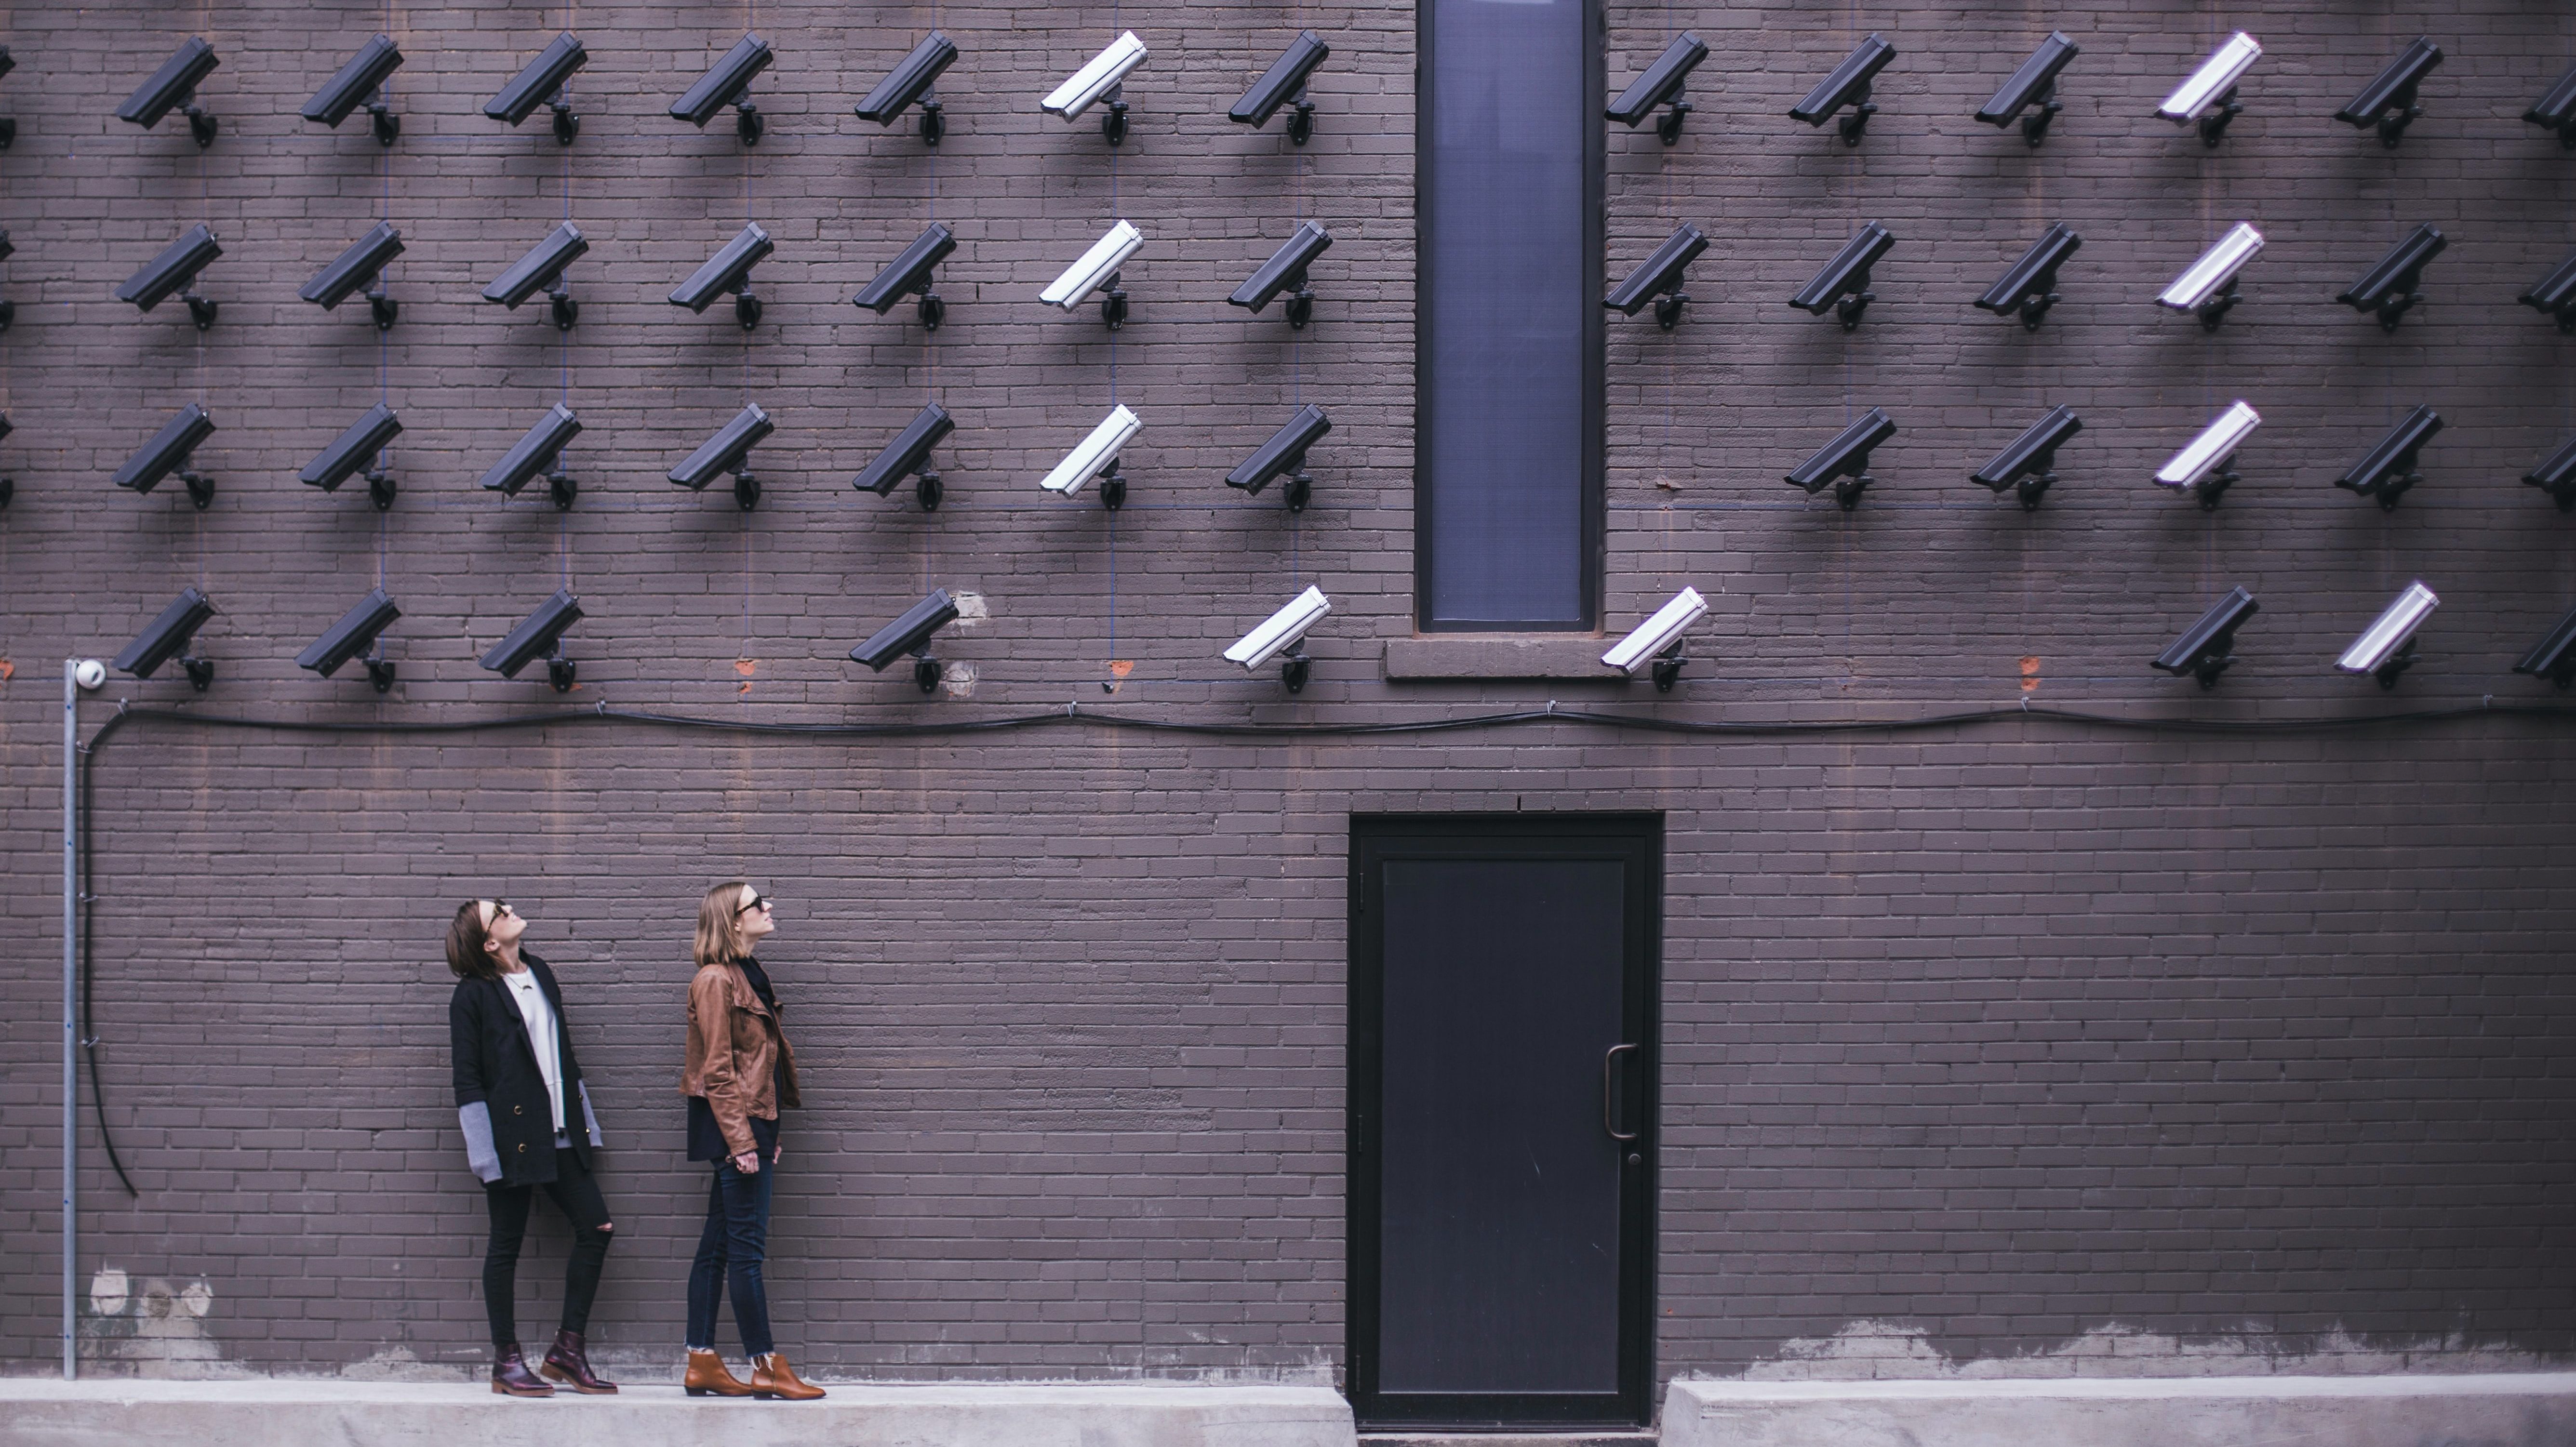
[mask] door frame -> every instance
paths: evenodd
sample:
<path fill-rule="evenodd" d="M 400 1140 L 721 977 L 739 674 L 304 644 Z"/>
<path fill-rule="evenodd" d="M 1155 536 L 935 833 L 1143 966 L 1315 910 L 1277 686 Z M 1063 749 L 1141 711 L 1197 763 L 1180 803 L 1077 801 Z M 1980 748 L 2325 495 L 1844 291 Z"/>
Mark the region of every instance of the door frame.
<path fill-rule="evenodd" d="M 1652 1420 L 1655 1376 L 1655 1204 L 1659 1171 L 1660 979 L 1664 816 L 1659 813 L 1522 813 L 1352 814 L 1348 862 L 1349 1034 L 1346 1097 L 1346 1393 L 1362 1428 L 1638 1427 Z M 1378 1152 L 1383 1024 L 1382 862 L 1404 857 L 1526 859 L 1615 857 L 1630 865 L 1623 929 L 1623 1035 L 1638 1048 L 1622 1071 L 1622 1123 L 1639 1133 L 1630 1151 L 1643 1159 L 1621 1176 L 1619 1388 L 1615 1394 L 1381 1394 L 1377 1388 L 1378 1207 L 1382 1170 Z"/>

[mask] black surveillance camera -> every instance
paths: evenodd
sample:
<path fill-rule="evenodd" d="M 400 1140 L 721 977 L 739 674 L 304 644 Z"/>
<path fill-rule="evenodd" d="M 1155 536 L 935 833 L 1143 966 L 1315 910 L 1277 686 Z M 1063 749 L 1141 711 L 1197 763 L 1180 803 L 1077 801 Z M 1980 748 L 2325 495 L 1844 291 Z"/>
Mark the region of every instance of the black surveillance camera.
<path fill-rule="evenodd" d="M 363 105 L 370 115 L 373 136 L 382 146 L 391 146 L 400 134 L 400 124 L 382 93 L 383 84 L 404 61 L 398 46 L 387 35 L 379 34 L 370 39 L 301 109 L 302 118 L 336 129 L 351 111 Z"/>
<path fill-rule="evenodd" d="M 935 331 L 944 319 L 945 306 L 934 290 L 932 270 L 955 250 L 956 240 L 947 226 L 933 222 L 853 298 L 854 304 L 884 315 L 905 296 L 918 294 L 917 316 L 926 331 Z"/>
<path fill-rule="evenodd" d="M 1329 232 L 1317 222 L 1305 221 L 1257 270 L 1228 297 L 1229 303 L 1259 314 L 1283 289 L 1291 294 L 1282 308 L 1293 330 L 1302 328 L 1310 320 L 1314 297 L 1308 285 L 1308 270 L 1312 262 L 1333 244 Z"/>
<path fill-rule="evenodd" d="M 195 87 L 220 64 L 211 46 L 202 37 L 192 37 L 117 109 L 118 118 L 150 130 L 174 107 L 180 108 L 188 121 L 193 139 L 201 150 L 210 146 L 218 131 L 217 119 L 195 103 Z"/>
<path fill-rule="evenodd" d="M 915 658 L 914 680 L 922 693 L 934 692 L 943 673 L 942 664 L 929 653 L 935 633 L 960 615 L 958 608 L 946 590 L 938 588 L 849 652 L 850 658 L 879 674 L 898 657 L 908 654 Z"/>
<path fill-rule="evenodd" d="M 2037 331 L 2050 307 L 2061 299 L 2057 289 L 2058 271 L 2082 245 L 2080 236 L 2061 223 L 2052 224 L 1987 293 L 1975 301 L 1974 305 L 1999 315 L 2018 314 L 2026 330 Z"/>
<path fill-rule="evenodd" d="M 2513 672 L 2536 677 L 2547 677 L 2558 689 L 2567 689 L 2576 679 L 2576 609 L 2571 609 L 2557 623 L 2546 637 L 2514 665 Z"/>
<path fill-rule="evenodd" d="M 2518 296 L 2520 302 L 2554 318 L 2562 332 L 2576 332 L 2576 253 L 2571 253 L 2540 281 Z"/>
<path fill-rule="evenodd" d="M 2026 144 L 2035 148 L 2042 144 L 2053 119 L 2064 107 L 2056 97 L 2056 82 L 2059 74 L 2081 50 L 2064 32 L 2051 32 L 1977 113 L 1974 119 L 2003 129 L 2012 126 L 2018 118 Z M 2036 113 L 2025 116 L 2024 111 L 2037 106 Z"/>
<path fill-rule="evenodd" d="M 380 222 L 299 289 L 299 297 L 330 311 L 352 294 L 365 287 L 372 319 L 379 331 L 389 330 L 398 315 L 398 304 L 386 294 L 381 282 L 381 270 L 405 249 L 399 231 L 388 222 Z"/>
<path fill-rule="evenodd" d="M 1896 433 L 1895 424 L 1882 410 L 1874 407 L 1786 476 L 1786 481 L 1807 491 L 1812 497 L 1831 484 L 1838 504 L 1845 512 L 1855 509 L 1864 490 L 1876 480 L 1868 471 L 1872 451 Z"/>
<path fill-rule="evenodd" d="M 1605 118 L 1633 129 L 1658 106 L 1670 107 L 1656 123 L 1658 138 L 1668 147 L 1677 143 L 1685 117 L 1693 107 L 1683 96 L 1686 79 L 1707 56 L 1710 47 L 1687 29 L 1674 39 L 1654 63 L 1619 95 L 1605 110 Z"/>
<path fill-rule="evenodd" d="M 577 489 L 573 479 L 560 468 L 560 453 L 583 428 L 572 409 L 559 402 L 534 424 L 481 479 L 481 487 L 514 498 L 531 480 L 542 474 L 548 477 L 553 500 L 558 511 L 570 508 Z"/>
<path fill-rule="evenodd" d="M 932 467 L 931 452 L 955 430 L 951 415 L 938 403 L 927 403 L 893 440 L 852 480 L 854 489 L 886 497 L 905 476 L 916 477 L 916 496 L 924 512 L 937 510 L 943 491 L 940 477 Z"/>
<path fill-rule="evenodd" d="M 735 476 L 734 494 L 739 507 L 747 511 L 755 507 L 760 493 L 759 483 L 747 466 L 750 450 L 774 431 L 773 421 L 758 405 L 748 404 L 730 421 L 667 474 L 670 482 L 702 493 L 718 476 L 730 472 Z"/>
<path fill-rule="evenodd" d="M 2563 73 L 2531 108 L 2524 113 L 2523 119 L 2556 134 L 2564 148 L 2576 149 L 2576 65 Z"/>
<path fill-rule="evenodd" d="M 1228 110 L 1229 120 L 1260 129 L 1283 104 L 1293 105 L 1286 129 L 1293 144 L 1303 146 L 1312 134 L 1314 105 L 1305 97 L 1309 75 L 1330 55 L 1329 46 L 1311 30 L 1304 30 Z"/>
<path fill-rule="evenodd" d="M 297 665 L 327 678 L 374 644 L 385 628 L 400 617 L 399 609 L 380 586 L 372 591 L 295 658 Z M 369 681 L 379 695 L 388 692 L 396 678 L 395 666 L 378 652 L 364 660 Z"/>
<path fill-rule="evenodd" d="M 562 278 L 565 270 L 588 250 L 589 242 L 574 224 L 567 220 L 482 291 L 483 299 L 514 309 L 540 289 L 546 289 L 551 299 L 551 317 L 561 331 L 572 327 L 579 311 Z"/>
<path fill-rule="evenodd" d="M 139 679 L 148 679 L 158 668 L 175 657 L 182 663 L 193 689 L 203 693 L 211 683 L 215 672 L 211 661 L 190 655 L 187 648 L 202 625 L 217 613 L 213 603 L 195 587 L 188 587 L 114 657 L 113 666 Z"/>
<path fill-rule="evenodd" d="M 569 691 L 576 679 L 575 664 L 564 655 L 559 643 L 563 634 L 584 617 L 578 598 L 567 590 L 560 590 L 534 610 L 479 660 L 480 666 L 513 680 L 526 665 L 543 655 L 548 657 L 548 680 L 556 692 Z"/>
<path fill-rule="evenodd" d="M 2384 331 L 2395 331 L 2404 313 L 2423 299 L 2420 287 L 2422 269 L 2447 246 L 2447 240 L 2437 228 L 2423 223 L 2351 286 L 2337 296 L 2336 300 L 2377 316 Z"/>
<path fill-rule="evenodd" d="M 2213 688 L 2221 674 L 2237 660 L 2231 654 L 2237 630 L 2259 611 L 2259 604 L 2243 587 L 2234 588 L 2150 663 L 2152 667 L 2178 676 L 2188 674 L 2196 678 L 2203 689 Z"/>
<path fill-rule="evenodd" d="M 15 140 L 16 122 L 14 118 L 0 118 L 0 150 L 7 150 Z M 0 45 L 0 76 L 5 76 L 15 67 L 7 45 Z"/>
<path fill-rule="evenodd" d="M 1288 480 L 1283 495 L 1289 512 L 1302 512 L 1311 498 L 1312 480 L 1305 467 L 1308 449 L 1332 430 L 1330 420 L 1320 407 L 1306 403 L 1256 451 L 1224 476 L 1225 485 L 1257 496 L 1270 481 L 1285 474 Z"/>
<path fill-rule="evenodd" d="M 959 55 L 958 47 L 946 36 L 934 28 L 855 108 L 856 116 L 888 127 L 916 102 L 921 108 L 920 134 L 925 144 L 936 147 L 945 133 L 944 110 L 933 89 L 936 81 Z"/>
<path fill-rule="evenodd" d="M 2375 128 L 2384 147 L 2396 148 L 2409 124 L 2423 113 L 2417 97 L 2420 83 L 2443 59 L 2443 51 L 2427 38 L 2417 38 L 2358 95 L 2335 114 L 2335 118 L 2361 129 Z"/>
<path fill-rule="evenodd" d="M 351 476 L 364 470 L 371 499 L 379 511 L 390 509 L 396 487 L 381 465 L 380 452 L 404 429 L 395 411 L 381 402 L 373 406 L 299 472 L 300 482 L 333 493 Z"/>
<path fill-rule="evenodd" d="M 1652 301 L 1659 328 L 1669 332 L 1676 327 L 1689 298 L 1683 290 L 1686 267 L 1706 249 L 1709 240 L 1696 226 L 1684 223 L 1604 299 L 1604 306 L 1632 317 Z"/>
<path fill-rule="evenodd" d="M 213 301 L 195 294 L 190 285 L 200 271 L 223 253 L 210 227 L 201 222 L 188 229 L 118 288 L 115 296 L 147 313 L 175 292 L 186 302 L 192 321 L 200 332 L 211 328 L 219 307 Z"/>
<path fill-rule="evenodd" d="M 201 406 L 191 402 L 166 424 L 114 474 L 114 485 L 145 495 L 174 471 L 181 477 L 192 503 L 201 511 L 209 506 L 215 489 L 212 481 L 187 466 L 193 450 L 216 431 L 216 424 Z"/>
<path fill-rule="evenodd" d="M 2012 488 L 2025 511 L 2035 511 L 2046 491 L 2058 480 L 2053 461 L 2059 448 L 2081 431 L 2081 421 L 2071 408 L 2060 404 L 2026 430 L 1970 477 L 1971 481 L 1999 495 Z"/>
<path fill-rule="evenodd" d="M 1896 56 L 1895 48 L 1875 33 L 1868 36 L 1789 113 L 1794 118 L 1817 128 L 1848 105 L 1853 113 L 1838 122 L 1838 131 L 1847 146 L 1857 146 L 1876 107 L 1870 99 L 1874 77 Z"/>
<path fill-rule="evenodd" d="M 762 313 L 761 301 L 749 290 L 751 267 L 774 252 L 774 243 L 763 228 L 751 222 L 669 294 L 668 301 L 701 315 L 720 295 L 734 294 L 736 319 L 744 331 L 754 331 Z"/>
<path fill-rule="evenodd" d="M 2363 497 L 2375 498 L 2384 512 L 2395 509 L 2402 494 L 2423 480 L 2417 468 L 2419 450 L 2444 426 L 2441 417 L 2428 406 L 2419 405 L 2378 441 L 2359 461 L 2336 480 L 2336 485 Z"/>
<path fill-rule="evenodd" d="M 1835 312 L 1846 332 L 1856 329 L 1868 304 L 1876 299 L 1870 288 L 1871 267 L 1893 244 L 1894 236 L 1876 222 L 1866 222 L 1850 241 L 1790 300 L 1790 305 L 1820 316 L 1828 310 Z"/>
<path fill-rule="evenodd" d="M 2521 479 L 2527 484 L 2539 488 L 2549 495 L 2562 512 L 2576 511 L 2576 439 L 2571 439 L 2543 460 Z"/>
<path fill-rule="evenodd" d="M 15 303 L 0 297 L 0 332 L 4 332 L 14 319 Z M 6 228 L 0 228 L 0 260 L 5 260 L 14 253 L 14 245 Z"/>
<path fill-rule="evenodd" d="M 0 475 L 0 509 L 5 509 L 14 494 L 14 479 Z M 0 412 L 0 439 L 4 439 L 13 430 L 6 414 Z"/>
<path fill-rule="evenodd" d="M 579 132 L 579 119 L 561 92 L 571 76 L 586 64 L 587 56 L 581 41 L 568 31 L 558 36 L 482 109 L 486 116 L 514 127 L 521 124 L 540 103 L 549 106 L 553 115 L 553 132 L 560 145 L 570 145 Z"/>
<path fill-rule="evenodd" d="M 752 80 L 773 62 L 769 45 L 755 34 L 746 34 L 670 107 L 669 115 L 703 129 L 718 110 L 729 104 L 737 109 L 737 135 L 745 146 L 758 144 L 766 125 L 747 93 Z"/>

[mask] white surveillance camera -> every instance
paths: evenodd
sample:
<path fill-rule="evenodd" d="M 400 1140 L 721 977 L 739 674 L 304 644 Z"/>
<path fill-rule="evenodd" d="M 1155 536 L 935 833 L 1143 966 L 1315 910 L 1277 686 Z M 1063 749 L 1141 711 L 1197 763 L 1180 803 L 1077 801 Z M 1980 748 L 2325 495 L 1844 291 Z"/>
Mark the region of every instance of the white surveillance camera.
<path fill-rule="evenodd" d="M 2256 410 L 2240 399 L 2232 403 L 2156 473 L 2153 480 L 2163 486 L 2198 492 L 2204 509 L 2214 508 L 2219 494 L 2236 480 L 2231 463 L 2242 442 L 2259 426 L 2262 420 Z"/>
<path fill-rule="evenodd" d="M 1116 278 L 1123 264 L 1142 246 L 1142 233 L 1126 220 L 1120 220 L 1041 293 L 1041 301 L 1069 312 Z"/>
<path fill-rule="evenodd" d="M 1141 422 L 1131 410 L 1122 404 L 1118 406 L 1042 480 L 1041 487 L 1069 498 L 1075 496 L 1087 484 L 1113 465 L 1121 449 L 1141 428 Z"/>
<path fill-rule="evenodd" d="M 2347 674 L 2376 676 L 2383 688 L 2394 686 L 2398 676 L 2415 661 L 2414 635 L 2439 605 L 2438 597 L 2420 581 L 2411 582 L 2400 594 L 2348 648 L 2336 663 L 2337 670 Z"/>
<path fill-rule="evenodd" d="M 2182 125 L 2201 119 L 2214 108 L 2224 104 L 2229 94 L 2264 51 L 2258 42 L 2242 31 L 2233 33 L 2193 74 L 2181 83 L 2157 108 L 2157 115 Z"/>
<path fill-rule="evenodd" d="M 79 660 L 73 668 L 73 680 L 83 691 L 94 691 L 104 685 L 107 675 L 106 666 L 99 660 L 93 658 Z"/>
<path fill-rule="evenodd" d="M 2210 310 L 2223 293 L 2232 293 L 2239 273 L 2265 246 L 2265 237 L 2250 223 L 2240 222 L 2182 272 L 2157 299 L 2157 304 L 2175 310 L 2201 313 L 2207 321 Z"/>
<path fill-rule="evenodd" d="M 1041 110 L 1072 122 L 1105 96 L 1147 58 L 1147 47 L 1131 30 L 1123 34 L 1041 101 Z"/>
<path fill-rule="evenodd" d="M 1695 588 L 1686 587 L 1659 610 L 1601 656 L 1602 664 L 1631 677 L 1650 660 L 1669 652 L 1677 652 L 1688 629 L 1708 612 L 1708 605 Z M 1658 686 L 1668 691 L 1670 685 L 1658 667 Z"/>
<path fill-rule="evenodd" d="M 1241 664 L 1248 672 L 1259 669 L 1300 642 L 1310 629 L 1330 612 L 1330 602 L 1318 587 L 1311 586 L 1226 650 L 1223 656 L 1229 661 Z M 1303 653 L 1290 659 L 1288 682 L 1292 692 L 1301 688 L 1304 681 Z"/>

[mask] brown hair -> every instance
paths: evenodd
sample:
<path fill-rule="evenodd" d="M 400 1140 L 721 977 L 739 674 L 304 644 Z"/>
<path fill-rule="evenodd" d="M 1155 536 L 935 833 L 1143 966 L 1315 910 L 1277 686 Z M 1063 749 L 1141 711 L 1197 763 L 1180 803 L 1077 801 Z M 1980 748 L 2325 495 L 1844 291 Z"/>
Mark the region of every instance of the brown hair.
<path fill-rule="evenodd" d="M 728 963 L 740 958 L 742 953 L 737 947 L 738 935 L 736 924 L 741 893 L 749 887 L 745 880 L 730 880 L 710 887 L 702 902 L 695 931 L 694 954 L 697 966 Z"/>
<path fill-rule="evenodd" d="M 497 978 L 500 973 L 499 962 L 487 948 L 488 931 L 481 914 L 483 900 L 471 900 L 459 907 L 451 923 L 445 942 L 446 957 L 452 971 L 460 978 Z"/>

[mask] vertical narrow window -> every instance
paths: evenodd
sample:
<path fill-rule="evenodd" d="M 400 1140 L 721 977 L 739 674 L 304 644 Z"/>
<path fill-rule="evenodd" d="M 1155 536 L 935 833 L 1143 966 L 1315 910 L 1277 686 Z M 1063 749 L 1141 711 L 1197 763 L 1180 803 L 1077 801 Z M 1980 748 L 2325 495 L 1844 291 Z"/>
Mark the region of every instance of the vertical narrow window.
<path fill-rule="evenodd" d="M 1595 627 L 1601 531 L 1601 75 L 1596 0 L 1423 0 L 1418 108 L 1417 615 L 1424 630 L 1577 630 Z"/>

